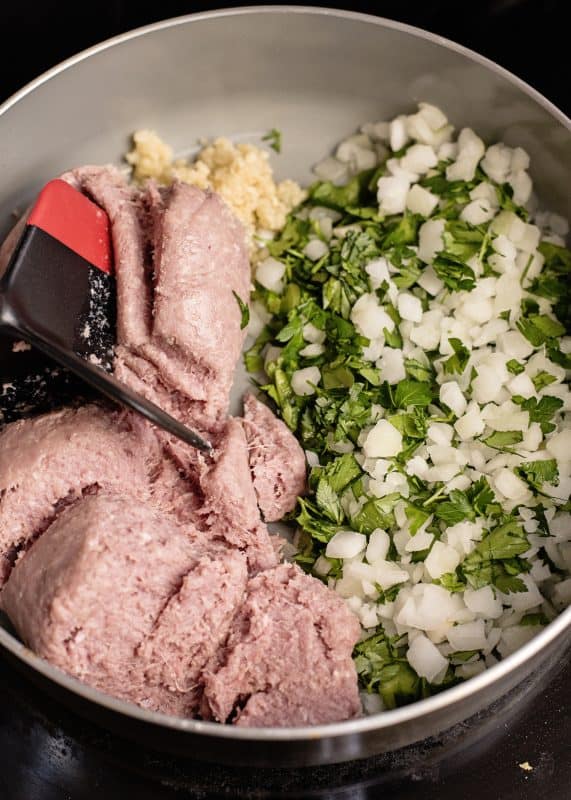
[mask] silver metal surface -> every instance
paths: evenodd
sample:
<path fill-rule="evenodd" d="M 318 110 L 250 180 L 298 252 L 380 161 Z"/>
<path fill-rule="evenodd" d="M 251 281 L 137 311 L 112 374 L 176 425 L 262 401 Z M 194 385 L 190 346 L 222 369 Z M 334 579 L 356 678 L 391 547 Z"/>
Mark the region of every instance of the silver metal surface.
<path fill-rule="evenodd" d="M 423 100 L 442 105 L 455 125 L 473 127 L 485 138 L 523 146 L 531 156 L 532 176 L 543 206 L 571 217 L 571 123 L 560 111 L 523 82 L 487 60 L 442 38 L 390 21 L 347 12 L 299 7 L 261 7 L 200 14 L 159 23 L 118 37 L 74 57 L 30 84 L 0 108 L 0 222 L 7 230 L 11 211 L 29 201 L 42 182 L 79 163 L 118 161 L 127 148 L 129 134 L 138 127 L 154 128 L 181 153 L 195 150 L 198 137 L 226 135 L 234 139 L 259 141 L 259 136 L 274 126 L 283 132 L 283 155 L 271 157 L 277 176 L 309 181 L 311 165 L 364 121 L 388 118 Z M 0 644 L 49 688 L 89 716 L 162 747 L 214 760 L 265 765 L 326 763 L 358 758 L 402 746 L 443 730 L 487 706 L 549 660 L 571 640 L 571 608 L 567 610 L 533 640 L 488 671 L 441 694 L 406 707 L 338 724 L 292 729 L 243 729 L 152 713 L 107 696 L 76 681 L 30 652 L 7 631 L 0 628 Z M 243 373 L 235 385 L 235 403 L 245 384 Z"/>

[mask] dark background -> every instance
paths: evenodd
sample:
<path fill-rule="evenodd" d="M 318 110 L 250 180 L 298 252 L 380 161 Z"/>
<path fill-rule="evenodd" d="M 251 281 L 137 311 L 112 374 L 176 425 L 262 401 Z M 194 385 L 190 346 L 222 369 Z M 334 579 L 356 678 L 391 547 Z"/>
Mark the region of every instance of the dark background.
<path fill-rule="evenodd" d="M 329 768 L 266 772 L 195 764 L 143 750 L 89 725 L 30 685 L 0 657 L 0 800 L 148 800 L 231 797 L 264 798 L 313 798 L 422 800 L 565 800 L 570 797 L 569 770 L 571 763 L 571 667 L 565 655 L 552 674 L 532 677 L 523 688 L 480 718 L 455 729 L 445 737 L 380 758 Z M 568 0 L 398 0 L 382 0 L 376 3 L 352 2 L 351 9 L 410 23 L 454 40 L 485 55 L 523 78 L 569 114 L 571 107 L 568 79 L 569 27 L 566 23 Z M 0 101 L 46 69 L 82 49 L 108 37 L 157 20 L 216 7 L 247 5 L 247 1 L 208 3 L 162 0 L 131 2 L 124 0 L 43 0 L 0 0 Z M 518 765 L 528 760 L 534 771 L 525 773 Z M 315 4 L 343 8 L 350 4 L 332 2 Z"/>
<path fill-rule="evenodd" d="M 569 39 L 569 27 L 565 20 L 569 0 L 380 0 L 376 2 L 326 2 L 290 3 L 294 5 L 323 5 L 375 14 L 418 26 L 452 39 L 491 58 L 529 82 L 568 113 L 571 106 L 567 82 Z M 112 35 L 165 18 L 225 6 L 261 5 L 251 2 L 189 2 L 185 0 L 58 0 L 30 0 L 0 0 L 0 99 L 4 98 L 41 72 L 78 51 Z"/>

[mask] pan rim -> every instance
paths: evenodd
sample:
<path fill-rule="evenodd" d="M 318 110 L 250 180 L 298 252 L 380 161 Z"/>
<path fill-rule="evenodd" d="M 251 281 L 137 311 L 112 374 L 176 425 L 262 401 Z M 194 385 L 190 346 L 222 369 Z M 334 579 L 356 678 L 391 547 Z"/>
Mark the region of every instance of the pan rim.
<path fill-rule="evenodd" d="M 191 719 L 183 719 L 144 709 L 129 702 L 112 697 L 79 681 L 32 652 L 0 625 L 0 645 L 33 669 L 70 692 L 106 709 L 151 725 L 204 736 L 245 741 L 284 742 L 332 739 L 386 729 L 431 715 L 449 706 L 455 706 L 470 696 L 480 694 L 507 675 L 521 667 L 571 627 L 571 606 L 565 610 L 539 634 L 505 659 L 464 683 L 407 706 L 341 722 L 310 726 L 282 728 L 245 728 Z M 446 38 L 410 25 L 385 18 L 346 10 L 308 6 L 277 5 L 273 6 L 244 6 L 183 15 L 136 28 L 103 41 L 72 56 L 33 79 L 0 105 L 0 118 L 15 105 L 48 81 L 81 62 L 108 49 L 158 31 L 207 20 L 232 16 L 293 14 L 334 17 L 339 19 L 376 25 L 423 39 L 460 55 L 496 73 L 528 95 L 571 133 L 571 120 L 558 108 L 529 84 L 491 60 Z"/>

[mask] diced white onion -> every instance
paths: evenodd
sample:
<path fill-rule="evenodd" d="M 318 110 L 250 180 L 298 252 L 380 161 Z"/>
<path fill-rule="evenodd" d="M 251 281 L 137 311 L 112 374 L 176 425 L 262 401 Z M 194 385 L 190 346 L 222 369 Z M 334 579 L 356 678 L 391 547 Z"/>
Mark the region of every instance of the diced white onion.
<path fill-rule="evenodd" d="M 443 672 L 447 669 L 449 661 L 443 657 L 437 647 L 424 635 L 418 635 L 412 642 L 407 652 L 407 659 L 410 665 L 420 677 L 432 682 Z"/>
<path fill-rule="evenodd" d="M 368 434 L 363 447 L 366 457 L 371 458 L 394 457 L 402 450 L 402 434 L 391 423 L 386 420 L 379 420 Z"/>
<path fill-rule="evenodd" d="M 338 531 L 330 540 L 326 547 L 325 554 L 327 558 L 349 559 L 353 558 L 366 549 L 367 542 L 366 535 L 352 531 Z"/>
<path fill-rule="evenodd" d="M 314 387 L 318 385 L 321 379 L 321 374 L 318 367 L 312 366 L 294 371 L 291 377 L 291 385 L 294 393 L 300 396 L 307 396 L 312 395 L 316 392 Z"/>

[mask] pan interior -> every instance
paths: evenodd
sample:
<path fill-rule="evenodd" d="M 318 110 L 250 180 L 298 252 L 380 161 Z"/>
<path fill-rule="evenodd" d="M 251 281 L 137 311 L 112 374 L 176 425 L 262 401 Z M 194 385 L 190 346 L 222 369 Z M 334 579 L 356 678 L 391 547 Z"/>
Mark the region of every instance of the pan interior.
<path fill-rule="evenodd" d="M 120 162 L 133 130 L 143 127 L 156 129 L 181 155 L 196 151 L 200 137 L 227 136 L 233 140 L 257 142 L 272 127 L 282 131 L 283 153 L 270 155 L 276 176 L 309 183 L 312 165 L 365 121 L 391 118 L 425 100 L 443 107 L 457 127 L 471 126 L 486 138 L 524 147 L 531 156 L 532 176 L 545 207 L 571 217 L 571 142 L 569 121 L 543 98 L 491 63 L 441 39 L 395 23 L 352 13 L 294 7 L 272 7 L 201 14 L 155 25 L 92 49 L 32 84 L 0 109 L 0 161 L 3 175 L 0 202 L 0 236 L 10 228 L 14 211 L 23 208 L 43 182 L 76 164 Z M 493 683 L 501 678 L 513 684 L 541 658 L 541 649 L 571 627 L 570 609 L 539 636 L 507 660 L 464 685 L 410 707 L 351 722 L 294 731 L 221 729 L 214 724 L 171 719 L 135 708 L 79 684 L 29 653 L 1 623 L 0 643 L 43 674 L 91 701 L 158 725 L 227 738 L 311 741 L 323 737 L 358 733 L 374 728 L 394 729 L 445 707 L 455 707 L 455 719 L 462 719 L 461 703 L 474 694 L 493 699 Z M 232 411 L 236 411 L 249 380 L 241 366 L 235 380 Z M 392 746 L 389 736 L 378 747 L 389 750 Z M 395 746 L 402 744 L 402 738 L 394 737 Z"/>

